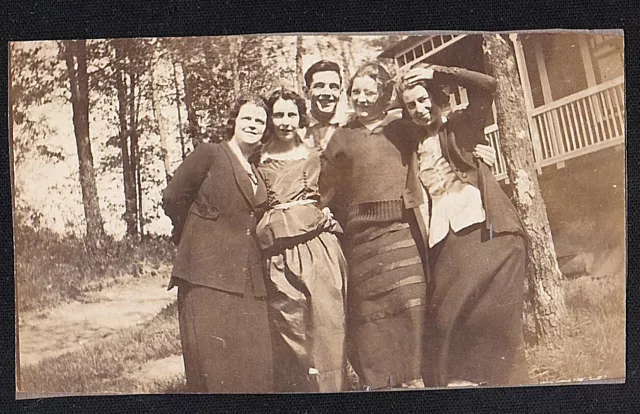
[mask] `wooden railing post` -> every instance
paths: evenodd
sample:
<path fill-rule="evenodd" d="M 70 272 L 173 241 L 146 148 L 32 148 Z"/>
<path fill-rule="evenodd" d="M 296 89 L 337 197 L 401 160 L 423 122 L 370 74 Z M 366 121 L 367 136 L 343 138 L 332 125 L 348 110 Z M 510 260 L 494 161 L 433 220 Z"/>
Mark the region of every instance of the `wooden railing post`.
<path fill-rule="evenodd" d="M 518 34 L 512 32 L 509 36 L 514 46 L 516 61 L 518 68 L 521 84 L 523 88 L 529 128 L 534 150 L 535 162 L 536 170 L 539 175 L 542 171 L 541 162 L 543 158 L 541 147 L 540 136 L 530 111 L 534 109 L 533 99 L 529 77 L 524 53 L 520 38 Z"/>

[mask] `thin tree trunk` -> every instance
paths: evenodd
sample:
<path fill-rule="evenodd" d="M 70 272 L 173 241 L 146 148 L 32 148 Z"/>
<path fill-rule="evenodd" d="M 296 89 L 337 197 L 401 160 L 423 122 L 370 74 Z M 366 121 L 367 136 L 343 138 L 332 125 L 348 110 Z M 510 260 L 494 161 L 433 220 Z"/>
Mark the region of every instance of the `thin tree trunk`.
<path fill-rule="evenodd" d="M 561 287 L 562 274 L 560 272 L 545 205 L 541 195 L 534 163 L 533 148 L 529 130 L 522 86 L 518 81 L 519 77 L 513 50 L 502 36 L 496 34 L 484 35 L 483 47 L 488 73 L 497 80 L 496 104 L 497 116 L 501 145 L 505 158 L 509 180 L 513 185 L 515 204 L 528 236 L 528 266 L 527 271 L 528 283 L 532 301 L 537 338 L 544 343 L 551 344 L 562 335 L 563 321 L 566 315 L 564 293 Z"/>
<path fill-rule="evenodd" d="M 302 42 L 303 39 L 301 35 L 297 35 L 296 38 L 296 53 L 295 57 L 296 63 L 296 88 L 298 93 L 302 94 L 302 89 L 304 85 L 304 77 L 303 66 L 302 51 L 303 47 Z"/>
<path fill-rule="evenodd" d="M 135 221 L 136 234 L 139 234 L 138 223 L 138 203 L 136 178 L 137 152 L 137 127 L 135 117 L 135 89 L 137 81 L 134 69 L 130 67 L 128 68 L 129 78 L 129 96 L 128 100 L 129 108 L 129 135 L 130 153 L 129 162 L 130 160 L 128 179 L 129 179 L 130 199 L 129 203 L 131 210 L 131 214 Z M 133 65 L 133 64 L 130 59 L 130 64 Z"/>
<path fill-rule="evenodd" d="M 200 135 L 200 130 L 194 105 L 194 98 L 193 94 L 194 84 L 193 74 L 192 74 L 188 64 L 182 62 L 181 66 L 182 66 L 184 86 L 185 95 L 184 96 L 185 105 L 187 109 L 187 120 L 188 124 L 187 129 L 187 134 L 191 140 L 194 149 L 202 142 L 202 138 Z"/>
<path fill-rule="evenodd" d="M 229 54 L 231 57 L 231 72 L 234 96 L 234 99 L 237 98 L 241 88 L 240 86 L 239 71 L 239 63 L 240 43 L 242 40 L 242 38 L 238 37 L 229 39 Z"/>
<path fill-rule="evenodd" d="M 206 66 L 209 68 L 209 77 L 208 82 L 212 85 L 217 84 L 216 78 L 220 75 L 219 71 L 220 55 L 217 45 L 215 47 L 213 41 L 209 39 L 203 41 L 203 49 Z M 223 108 L 220 108 L 215 104 L 210 100 L 207 106 L 208 108 L 209 121 L 206 129 L 207 135 L 211 141 L 220 139 L 215 132 L 216 126 L 216 121 L 218 117 L 218 113 Z"/>
<path fill-rule="evenodd" d="M 349 56 L 351 56 L 351 53 L 349 40 L 343 39 L 339 41 L 343 68 L 344 78 L 343 84 L 347 85 L 350 80 L 351 75 L 350 74 L 350 67 Z"/>
<path fill-rule="evenodd" d="M 165 175 L 167 183 L 169 182 L 171 178 L 169 156 L 166 132 L 166 121 L 161 111 L 160 99 L 155 82 L 156 80 L 155 75 L 156 75 L 154 70 L 152 70 L 152 79 L 151 83 L 152 93 L 152 104 L 154 116 L 158 125 L 158 131 L 160 138 L 160 149 L 161 153 L 160 156 L 162 160 L 165 171 Z"/>
<path fill-rule="evenodd" d="M 178 81 L 177 77 L 176 62 L 172 62 L 173 66 L 173 76 L 174 86 L 176 93 L 175 101 L 177 110 L 178 124 L 179 137 L 181 149 L 181 156 L 184 161 L 186 154 L 185 141 L 183 133 L 183 125 L 181 111 L 181 101 Z"/>
<path fill-rule="evenodd" d="M 132 155 L 131 160 L 132 164 L 132 168 L 135 184 L 134 186 L 136 195 L 136 214 L 140 238 L 144 237 L 144 230 L 142 204 L 141 175 L 141 169 L 138 128 L 139 122 L 140 96 L 139 75 L 135 70 L 132 72 L 131 95 L 131 139 Z M 136 89 L 139 91 L 136 97 Z"/>
<path fill-rule="evenodd" d="M 130 149 L 129 148 L 130 142 L 129 138 L 131 133 L 128 128 L 127 114 L 128 110 L 126 77 L 125 68 L 125 53 L 122 49 L 123 46 L 120 40 L 116 44 L 116 59 L 117 63 L 116 84 L 118 99 L 118 106 L 119 124 L 120 128 L 119 135 L 120 144 L 122 155 L 124 192 L 125 198 L 125 211 L 124 218 L 126 225 L 126 234 L 129 236 L 135 236 L 137 232 L 135 205 L 136 201 L 135 192 L 135 181 L 132 174 L 131 165 Z"/>
<path fill-rule="evenodd" d="M 89 107 L 86 39 L 77 41 L 64 41 L 64 54 L 69 76 L 71 99 L 73 110 L 73 122 L 77 148 L 79 165 L 79 173 L 86 224 L 87 238 L 88 244 L 94 251 L 100 248 L 101 242 L 105 235 L 104 230 L 104 223 L 101 215 L 96 183 L 96 175 L 94 169 L 90 138 L 89 121 Z"/>

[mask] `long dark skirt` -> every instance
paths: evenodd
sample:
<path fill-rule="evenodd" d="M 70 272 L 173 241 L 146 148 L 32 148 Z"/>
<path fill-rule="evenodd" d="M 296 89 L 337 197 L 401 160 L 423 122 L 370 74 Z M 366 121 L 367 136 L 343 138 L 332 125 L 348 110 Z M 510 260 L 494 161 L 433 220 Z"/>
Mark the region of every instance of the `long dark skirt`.
<path fill-rule="evenodd" d="M 310 240 L 295 245 L 269 258 L 268 301 L 272 327 L 274 359 L 274 384 L 276 392 L 338 392 L 343 390 L 345 346 L 344 280 L 346 276 L 346 262 L 336 235 L 324 231 Z"/>
<path fill-rule="evenodd" d="M 467 381 L 490 385 L 502 385 L 526 382 L 526 364 L 524 358 L 524 348 L 522 318 L 524 281 L 526 257 L 523 238 L 514 234 L 500 234 L 490 239 L 481 225 L 475 225 L 456 234 L 450 231 L 444 240 L 432 248 L 429 254 L 433 282 L 430 288 L 431 293 L 425 342 L 425 385 L 430 386 L 444 386 L 453 381 Z"/>
<path fill-rule="evenodd" d="M 240 295 L 191 284 L 181 281 L 178 285 L 178 303 L 180 330 L 187 386 L 190 392 L 213 393 L 273 393 L 273 372 L 272 351 L 266 300 L 262 298 L 256 298 L 251 294 Z M 246 291 L 251 292 L 250 281 Z"/>
<path fill-rule="evenodd" d="M 421 372 L 423 353 L 423 329 L 425 320 L 426 288 L 424 272 L 420 254 L 408 224 L 398 223 L 378 228 L 371 228 L 352 238 L 348 255 L 350 272 L 348 282 L 348 340 L 349 358 L 362 384 L 376 388 L 388 386 L 395 387 L 417 383 L 422 383 Z"/>

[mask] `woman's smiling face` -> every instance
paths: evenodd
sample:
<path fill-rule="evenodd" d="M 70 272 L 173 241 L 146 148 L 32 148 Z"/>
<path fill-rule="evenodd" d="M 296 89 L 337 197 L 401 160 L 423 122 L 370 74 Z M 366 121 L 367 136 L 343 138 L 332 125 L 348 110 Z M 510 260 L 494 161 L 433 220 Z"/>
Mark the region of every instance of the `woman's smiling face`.
<path fill-rule="evenodd" d="M 380 118 L 384 112 L 384 108 L 381 108 L 379 103 L 380 93 L 377 81 L 369 76 L 355 77 L 351 89 L 350 100 L 357 117 L 362 120 L 374 120 Z"/>
<path fill-rule="evenodd" d="M 252 103 L 245 103 L 240 109 L 236 118 L 235 123 L 234 136 L 236 140 L 250 145 L 258 143 L 262 138 L 266 129 L 267 121 L 267 114 L 264 108 L 262 108 Z"/>
<path fill-rule="evenodd" d="M 296 138 L 300 123 L 300 115 L 298 107 L 294 100 L 286 100 L 281 98 L 276 101 L 273 106 L 272 116 L 273 128 L 276 138 L 282 141 L 289 141 Z"/>

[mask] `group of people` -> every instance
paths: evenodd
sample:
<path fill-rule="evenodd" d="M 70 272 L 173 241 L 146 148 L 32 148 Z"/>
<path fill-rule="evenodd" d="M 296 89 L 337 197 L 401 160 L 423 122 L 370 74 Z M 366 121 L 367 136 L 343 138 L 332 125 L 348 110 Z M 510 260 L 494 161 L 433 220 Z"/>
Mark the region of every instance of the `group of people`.
<path fill-rule="evenodd" d="M 524 230 L 513 206 L 490 171 L 496 156 L 484 137 L 485 120 L 490 116 L 495 80 L 488 75 L 459 68 L 420 65 L 394 80 L 379 62 L 366 62 L 354 73 L 345 90 L 354 114 L 346 124 L 336 109 L 344 86 L 340 66 L 324 59 L 311 66 L 305 74 L 304 97 L 287 88 L 279 88 L 265 99 L 249 93 L 238 97 L 229 116 L 226 142 L 200 144 L 182 163 L 164 191 L 163 206 L 172 221 L 178 249 L 169 288 L 177 284 L 180 331 L 188 390 L 209 393 L 336 392 L 345 390 L 347 371 L 353 369 L 366 389 L 499 385 L 527 382 L 522 326 L 523 287 L 526 259 Z M 443 88 L 446 84 L 466 87 L 470 101 L 466 108 L 443 114 L 448 98 Z"/>

